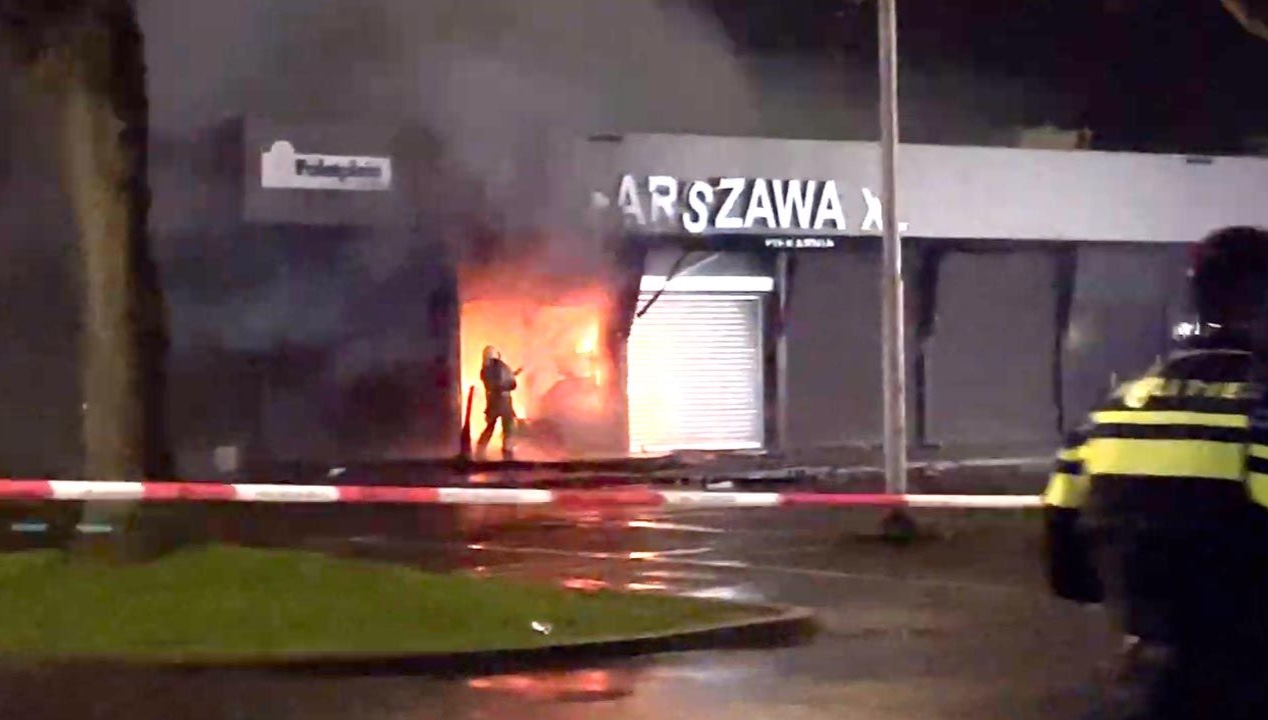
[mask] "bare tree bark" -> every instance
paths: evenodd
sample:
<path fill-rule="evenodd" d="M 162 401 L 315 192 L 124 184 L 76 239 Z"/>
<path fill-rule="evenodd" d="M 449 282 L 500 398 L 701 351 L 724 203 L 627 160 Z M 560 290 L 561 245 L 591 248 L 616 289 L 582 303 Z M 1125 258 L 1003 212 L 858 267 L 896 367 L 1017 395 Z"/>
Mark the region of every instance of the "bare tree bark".
<path fill-rule="evenodd" d="M 132 0 L 89 0 L 67 52 L 60 54 L 65 182 L 79 230 L 82 291 L 82 429 L 85 478 L 125 482 L 166 474 L 170 469 L 164 434 L 164 359 L 166 352 L 165 311 L 157 272 L 148 244 L 149 189 L 147 175 L 148 115 L 143 41 Z M 133 509 L 129 504 L 93 503 L 85 513 L 85 521 L 112 523 L 120 536 Z"/>

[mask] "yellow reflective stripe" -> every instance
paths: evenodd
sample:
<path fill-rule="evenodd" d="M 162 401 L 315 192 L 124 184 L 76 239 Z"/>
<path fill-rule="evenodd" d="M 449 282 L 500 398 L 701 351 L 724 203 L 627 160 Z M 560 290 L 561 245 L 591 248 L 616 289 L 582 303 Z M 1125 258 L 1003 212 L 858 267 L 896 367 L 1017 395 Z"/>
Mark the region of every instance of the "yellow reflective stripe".
<path fill-rule="evenodd" d="M 1075 509 L 1082 507 L 1089 492 L 1090 484 L 1088 477 L 1071 475 L 1062 473 L 1054 473 L 1050 478 L 1043 500 L 1045 505 L 1062 508 Z"/>
<path fill-rule="evenodd" d="M 1083 455 L 1087 475 L 1113 474 L 1170 477 L 1200 477 L 1240 481 L 1243 467 L 1243 445 L 1203 440 L 1177 440 L 1173 439 L 1155 440 L 1108 438 L 1095 438 L 1085 444 Z"/>
<path fill-rule="evenodd" d="M 1120 386 L 1112 395 L 1117 398 L 1121 398 L 1124 405 L 1134 408 L 1143 407 L 1153 395 L 1158 394 L 1166 384 L 1166 380 L 1156 376 L 1147 376 Z"/>
<path fill-rule="evenodd" d="M 1060 461 L 1077 462 L 1081 460 L 1080 447 L 1073 447 L 1071 448 L 1063 448 L 1059 453 L 1057 459 Z"/>
<path fill-rule="evenodd" d="M 1247 477 L 1248 487 L 1248 493 L 1252 500 L 1256 503 L 1263 506 L 1268 506 L 1268 474 L 1250 472 Z"/>
<path fill-rule="evenodd" d="M 1231 428 L 1249 428 L 1248 416 L 1240 414 L 1226 414 L 1183 411 L 1151 411 L 1129 410 L 1127 411 L 1105 411 L 1097 412 L 1092 415 L 1094 421 L 1099 424 L 1179 425 L 1192 425 Z"/>
<path fill-rule="evenodd" d="M 1253 444 L 1249 448 L 1249 455 L 1252 457 L 1268 460 L 1268 446 Z"/>
<path fill-rule="evenodd" d="M 1115 389 L 1111 396 L 1120 400 L 1127 408 L 1144 408 L 1153 397 L 1175 398 L 1182 397 L 1233 400 L 1245 399 L 1251 396 L 1254 384 L 1243 382 L 1224 382 L 1162 377 L 1155 375 L 1150 375 L 1121 385 Z"/>

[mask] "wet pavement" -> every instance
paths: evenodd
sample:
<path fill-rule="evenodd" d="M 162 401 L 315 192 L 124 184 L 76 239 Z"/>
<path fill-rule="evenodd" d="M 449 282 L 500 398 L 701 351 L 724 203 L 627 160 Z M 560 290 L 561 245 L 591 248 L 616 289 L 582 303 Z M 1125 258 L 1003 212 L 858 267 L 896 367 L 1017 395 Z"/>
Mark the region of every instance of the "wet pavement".
<path fill-rule="evenodd" d="M 747 452 L 684 452 L 663 456 L 560 461 L 481 462 L 458 459 L 407 460 L 349 463 L 275 463 L 249 467 L 227 481 L 253 483 L 430 486 L 474 485 L 488 487 L 577 488 L 648 484 L 706 488 L 723 485 L 752 490 L 846 491 L 877 492 L 885 488 L 877 449 L 858 450 L 830 457 L 798 458 Z M 950 451 L 913 452 L 908 482 L 913 492 L 945 492 L 1025 493 L 1041 491 L 1050 461 L 1050 448 L 1025 453 L 1015 447 L 1012 452 L 961 457 Z"/>
<path fill-rule="evenodd" d="M 34 668 L 0 670 L 0 717 L 9 718 L 248 720 L 380 720 L 516 718 L 708 719 L 897 718 L 1077 718 L 1097 664 L 1107 652 L 1111 638 L 1099 613 L 1048 599 L 1037 567 L 1037 524 L 1025 515 L 939 512 L 923 516 L 937 538 L 902 549 L 871 540 L 876 514 L 827 509 L 574 513 L 545 509 L 270 508 L 249 514 L 229 507 L 218 521 L 222 532 L 255 532 L 255 539 L 456 571 L 566 584 L 575 588 L 615 587 L 634 592 L 667 592 L 813 606 L 819 613 L 824 631 L 808 645 L 772 650 L 686 653 L 594 667 L 479 678 L 362 677 L 208 671 L 184 672 Z"/>

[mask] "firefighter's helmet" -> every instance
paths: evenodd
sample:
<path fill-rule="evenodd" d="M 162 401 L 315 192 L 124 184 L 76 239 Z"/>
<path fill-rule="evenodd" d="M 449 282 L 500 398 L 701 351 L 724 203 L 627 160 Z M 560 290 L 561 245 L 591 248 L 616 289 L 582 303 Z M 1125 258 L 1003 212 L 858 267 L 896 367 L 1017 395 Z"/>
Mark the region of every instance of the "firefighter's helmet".
<path fill-rule="evenodd" d="M 487 364 L 491 362 L 491 361 L 501 359 L 501 354 L 499 350 L 493 346 L 490 345 L 485 347 L 483 351 L 483 358 L 482 363 Z"/>
<path fill-rule="evenodd" d="M 1248 327 L 1262 324 L 1268 320 L 1268 229 L 1248 226 L 1232 226 L 1212 232 L 1195 246 L 1189 272 L 1189 278 L 1194 310 L 1202 326 Z"/>

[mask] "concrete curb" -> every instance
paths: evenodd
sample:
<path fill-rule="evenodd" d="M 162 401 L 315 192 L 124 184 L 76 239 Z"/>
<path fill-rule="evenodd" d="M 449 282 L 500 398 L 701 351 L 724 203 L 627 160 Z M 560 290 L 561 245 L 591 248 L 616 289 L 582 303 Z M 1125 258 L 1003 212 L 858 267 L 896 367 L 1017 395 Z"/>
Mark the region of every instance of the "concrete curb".
<path fill-rule="evenodd" d="M 350 653 L 295 655 L 265 659 L 224 657 L 213 659 L 143 659 L 105 656 L 33 659 L 28 663 L 82 669 L 108 669 L 126 667 L 174 671 L 208 671 L 212 670 L 255 671 L 345 675 L 423 675 L 444 677 L 498 674 L 546 669 L 663 653 L 731 649 L 761 649 L 793 646 L 809 640 L 820 630 L 813 612 L 807 608 L 746 604 L 756 611 L 769 610 L 773 615 L 734 622 L 700 625 L 665 633 L 628 637 L 613 637 L 528 648 L 473 651 L 382 655 Z"/>
<path fill-rule="evenodd" d="M 719 453 L 717 458 L 693 460 L 691 454 L 675 454 L 646 458 L 615 458 L 563 461 L 466 461 L 461 459 L 419 460 L 393 460 L 363 463 L 277 463 L 254 468 L 226 482 L 244 483 L 319 484 L 335 477 L 355 478 L 354 484 L 431 486 L 437 483 L 429 478 L 436 473 L 444 473 L 440 485 L 450 482 L 453 474 L 505 475 L 513 478 L 514 485 L 536 482 L 635 481 L 658 480 L 684 482 L 719 479 L 780 482 L 814 478 L 864 476 L 883 473 L 877 448 L 856 454 L 850 459 L 826 460 L 729 453 Z M 1053 458 L 1046 447 L 1037 455 L 1019 455 L 990 451 L 956 457 L 912 455 L 908 466 L 915 473 L 939 473 L 951 470 L 1020 467 L 1048 468 Z"/>

